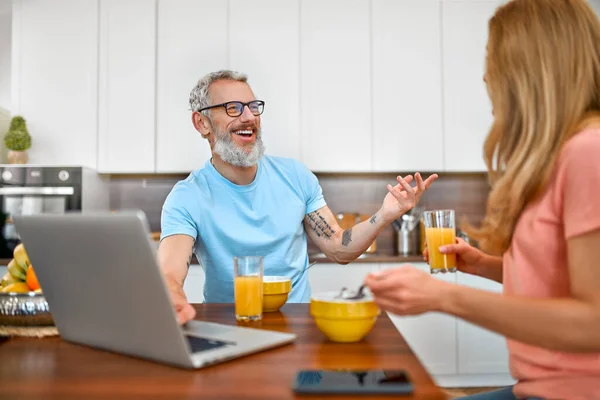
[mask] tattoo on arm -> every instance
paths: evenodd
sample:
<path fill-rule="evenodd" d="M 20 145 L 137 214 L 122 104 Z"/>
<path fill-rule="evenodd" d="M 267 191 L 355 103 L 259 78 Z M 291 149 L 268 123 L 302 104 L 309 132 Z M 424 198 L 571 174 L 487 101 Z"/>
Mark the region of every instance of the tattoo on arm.
<path fill-rule="evenodd" d="M 375 224 L 377 219 L 376 215 L 373 215 L 370 220 L 371 225 L 372 224 Z"/>
<path fill-rule="evenodd" d="M 314 231 L 317 237 L 323 237 L 326 239 L 330 239 L 336 233 L 327 222 L 323 216 L 317 211 L 312 212 L 307 215 L 310 228 Z"/>
<path fill-rule="evenodd" d="M 342 237 L 342 245 L 346 247 L 351 243 L 352 239 L 352 228 L 351 228 L 344 231 Z"/>

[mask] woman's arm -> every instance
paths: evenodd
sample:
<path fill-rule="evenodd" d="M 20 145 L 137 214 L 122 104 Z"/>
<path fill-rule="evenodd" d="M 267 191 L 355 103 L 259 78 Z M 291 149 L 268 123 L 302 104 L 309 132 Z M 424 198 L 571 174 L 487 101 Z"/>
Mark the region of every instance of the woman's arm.
<path fill-rule="evenodd" d="M 503 262 L 502 257 L 493 256 L 485 254 L 482 260 L 478 266 L 477 264 L 474 274 L 475 275 L 495 281 L 499 283 L 503 283 Z"/>
<path fill-rule="evenodd" d="M 451 314 L 515 340 L 537 346 L 568 352 L 600 352 L 600 346 L 600 229 L 568 240 L 568 258 L 571 293 L 569 297 L 552 299 L 546 298 L 530 298 L 506 295 L 474 289 L 449 283 L 433 278 L 427 273 L 410 266 L 376 272 L 369 275 L 365 282 L 373 294 L 376 302 L 382 309 L 400 315 L 414 315 L 432 311 L 439 311 Z"/>
<path fill-rule="evenodd" d="M 542 347 L 569 352 L 585 352 L 600 351 L 600 230 L 568 239 L 568 258 L 572 297 L 559 299 L 534 299 L 490 293 L 474 289 L 449 285 L 444 288 L 445 299 L 439 303 L 440 311 L 452 314 L 516 340 Z"/>
<path fill-rule="evenodd" d="M 456 254 L 457 260 L 457 267 L 460 272 L 475 275 L 502 283 L 503 279 L 502 258 L 485 254 L 477 248 L 471 245 L 461 238 L 457 238 L 455 244 L 442 246 L 438 250 L 443 254 Z M 423 254 L 426 262 L 429 262 L 429 251 L 427 246 Z"/>

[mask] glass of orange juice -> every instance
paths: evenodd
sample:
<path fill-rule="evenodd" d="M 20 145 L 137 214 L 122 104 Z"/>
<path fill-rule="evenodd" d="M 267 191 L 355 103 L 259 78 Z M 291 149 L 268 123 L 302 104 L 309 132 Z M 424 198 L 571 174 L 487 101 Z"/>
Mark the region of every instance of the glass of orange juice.
<path fill-rule="evenodd" d="M 429 255 L 429 259 L 430 271 L 432 274 L 449 272 L 456 272 L 456 254 L 443 254 L 438 251 L 440 246 L 456 243 L 455 210 L 435 210 L 433 211 L 426 211 L 423 216 L 426 234 L 426 238 Z"/>
<path fill-rule="evenodd" d="M 264 257 L 260 256 L 244 256 L 242 257 L 234 257 L 234 283 L 235 307 L 236 319 L 239 321 L 256 321 L 262 319 Z"/>

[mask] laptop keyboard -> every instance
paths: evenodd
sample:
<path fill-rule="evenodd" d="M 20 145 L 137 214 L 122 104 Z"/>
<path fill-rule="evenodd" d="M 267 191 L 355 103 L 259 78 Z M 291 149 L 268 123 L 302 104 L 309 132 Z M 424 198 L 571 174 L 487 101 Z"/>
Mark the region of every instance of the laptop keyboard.
<path fill-rule="evenodd" d="M 221 341 L 213 339 L 207 339 L 195 336 L 185 335 L 185 337 L 190 347 L 192 353 L 196 353 L 214 349 L 231 345 L 235 344 L 231 342 Z"/>

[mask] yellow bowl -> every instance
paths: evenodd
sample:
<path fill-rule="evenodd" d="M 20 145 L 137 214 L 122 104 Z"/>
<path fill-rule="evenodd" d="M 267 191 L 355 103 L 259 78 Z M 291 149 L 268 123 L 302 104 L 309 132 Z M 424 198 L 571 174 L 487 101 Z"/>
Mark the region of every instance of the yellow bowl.
<path fill-rule="evenodd" d="M 313 317 L 318 328 L 321 332 L 331 340 L 337 342 L 356 342 L 362 340 L 372 329 L 380 312 L 372 297 L 368 295 L 364 298 L 360 300 L 354 300 L 334 299 L 340 292 L 326 292 L 313 295 L 310 302 L 310 312 Z"/>
<path fill-rule="evenodd" d="M 291 279 L 283 276 L 263 276 L 263 312 L 269 312 L 278 311 L 287 301 L 289 292 L 291 291 Z"/>

